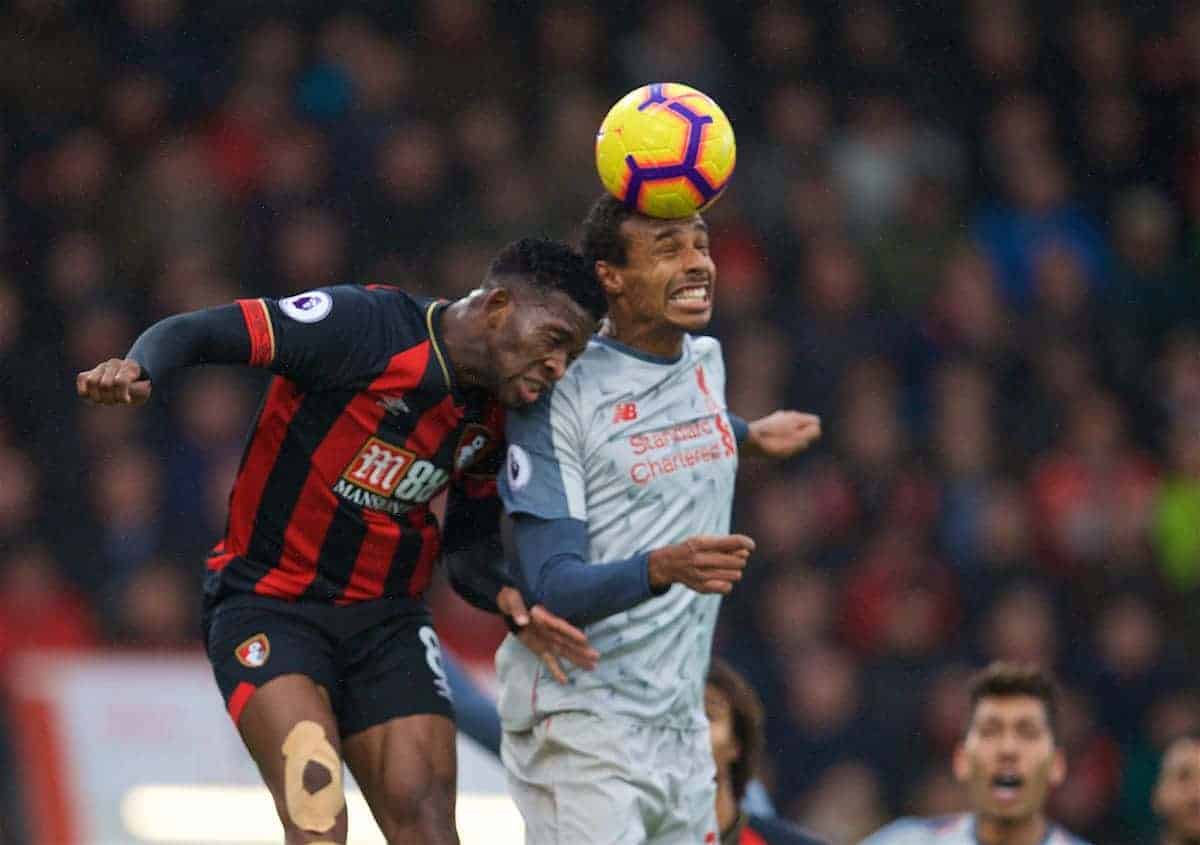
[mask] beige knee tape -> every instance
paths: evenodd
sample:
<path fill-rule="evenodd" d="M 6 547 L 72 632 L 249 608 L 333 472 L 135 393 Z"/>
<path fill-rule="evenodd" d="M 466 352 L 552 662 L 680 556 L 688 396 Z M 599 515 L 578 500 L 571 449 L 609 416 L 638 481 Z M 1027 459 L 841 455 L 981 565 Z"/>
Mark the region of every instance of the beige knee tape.
<path fill-rule="evenodd" d="M 320 833 L 328 832 L 336 823 L 337 817 L 345 805 L 342 778 L 342 765 L 339 756 L 327 739 L 323 727 L 312 721 L 300 721 L 290 731 L 282 746 L 282 752 L 285 759 L 285 794 L 287 810 L 294 824 L 302 830 Z M 330 782 L 315 792 L 309 792 L 304 785 L 304 771 L 311 762 L 328 769 Z"/>

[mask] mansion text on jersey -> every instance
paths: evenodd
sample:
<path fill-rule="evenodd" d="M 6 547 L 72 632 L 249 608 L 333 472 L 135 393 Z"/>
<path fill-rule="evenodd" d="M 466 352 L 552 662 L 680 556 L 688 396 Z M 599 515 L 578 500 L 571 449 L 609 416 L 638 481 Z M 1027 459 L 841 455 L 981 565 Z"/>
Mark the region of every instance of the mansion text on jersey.
<path fill-rule="evenodd" d="M 397 499 L 376 494 L 358 487 L 347 482 L 343 479 L 339 479 L 334 486 L 334 492 L 340 496 L 364 508 L 380 511 L 396 516 L 406 513 L 414 507 L 415 503 L 401 501 Z"/>

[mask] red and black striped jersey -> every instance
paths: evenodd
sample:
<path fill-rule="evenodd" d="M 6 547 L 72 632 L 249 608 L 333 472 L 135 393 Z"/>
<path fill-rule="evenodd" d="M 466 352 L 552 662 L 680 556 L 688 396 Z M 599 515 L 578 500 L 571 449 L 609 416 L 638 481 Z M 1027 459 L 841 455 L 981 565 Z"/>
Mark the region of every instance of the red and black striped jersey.
<path fill-rule="evenodd" d="M 494 477 L 503 455 L 504 408 L 482 393 L 459 390 L 438 337 L 444 303 L 420 300 L 392 287 L 334 286 L 277 301 L 264 299 L 238 301 L 251 339 L 250 363 L 275 371 L 253 426 L 230 498 L 227 534 L 209 555 L 206 592 L 211 598 L 248 592 L 290 600 L 301 599 L 345 604 L 393 595 L 419 596 L 427 585 L 441 545 L 439 526 L 428 505 L 447 486 L 452 500 L 476 499 L 488 516 L 474 521 L 481 537 L 496 532 L 499 510 Z"/>

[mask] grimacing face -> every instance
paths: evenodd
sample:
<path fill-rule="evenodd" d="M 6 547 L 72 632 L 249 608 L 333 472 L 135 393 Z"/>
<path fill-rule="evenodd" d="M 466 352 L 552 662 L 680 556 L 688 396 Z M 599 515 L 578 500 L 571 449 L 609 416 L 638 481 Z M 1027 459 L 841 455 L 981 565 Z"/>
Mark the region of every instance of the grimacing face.
<path fill-rule="evenodd" d="M 1194 841 L 1200 838 L 1200 740 L 1185 739 L 1174 742 L 1169 748 L 1153 796 L 1154 811 L 1162 820 L 1165 831 L 1184 841 Z"/>
<path fill-rule="evenodd" d="M 698 214 L 690 218 L 663 220 L 634 215 L 622 223 L 621 232 L 627 243 L 626 264 L 616 269 L 623 281 L 623 293 L 628 308 L 641 322 L 656 322 L 686 332 L 701 331 L 711 319 L 717 271 L 709 251 L 709 235 L 706 223 Z"/>
<path fill-rule="evenodd" d="M 1044 702 L 1033 695 L 985 696 L 976 705 L 966 736 L 955 752 L 953 764 L 955 777 L 966 786 L 970 805 L 978 814 L 1000 821 L 1020 821 L 1042 812 L 1050 789 L 1062 783 L 1066 772 L 1065 760 L 1052 735 Z"/>
<path fill-rule="evenodd" d="M 489 293 L 498 301 L 489 305 L 489 358 L 491 365 L 491 390 L 501 402 L 511 408 L 532 404 L 556 381 L 562 377 L 568 367 L 582 352 L 595 328 L 595 320 L 566 294 L 560 291 L 544 292 L 528 285 L 516 284 L 509 288 Z"/>

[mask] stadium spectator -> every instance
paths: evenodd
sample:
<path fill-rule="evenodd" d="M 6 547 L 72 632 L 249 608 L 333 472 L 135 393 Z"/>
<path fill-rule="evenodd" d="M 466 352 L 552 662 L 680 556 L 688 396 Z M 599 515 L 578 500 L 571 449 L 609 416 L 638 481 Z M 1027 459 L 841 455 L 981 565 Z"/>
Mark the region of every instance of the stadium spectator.
<path fill-rule="evenodd" d="M 1068 770 L 1062 742 L 1056 690 L 1051 680 L 1034 666 L 999 662 L 990 665 L 975 676 L 969 687 L 970 705 L 962 738 L 953 755 L 953 775 L 965 786 L 971 811 L 942 818 L 902 818 L 865 839 L 863 845 L 954 845 L 958 843 L 984 842 L 1000 845 L 1041 842 L 1074 845 L 1083 842 L 1047 818 L 1046 804 L 1050 791 L 1063 785 Z"/>
<path fill-rule="evenodd" d="M 1160 835 L 1155 841 L 1159 845 L 1180 845 L 1200 839 L 1200 741 L 1193 736 L 1184 736 L 1171 743 L 1164 754 L 1161 771 L 1154 793 L 1154 808 L 1162 823 Z"/>
<path fill-rule="evenodd" d="M 720 845 L 820 845 L 820 841 L 784 821 L 743 810 L 743 803 L 749 783 L 761 776 L 764 735 L 764 714 L 762 705 L 752 687 L 728 664 L 718 658 L 713 660 L 708 671 L 704 693 L 705 709 L 709 721 L 717 784 L 716 803 Z"/>

